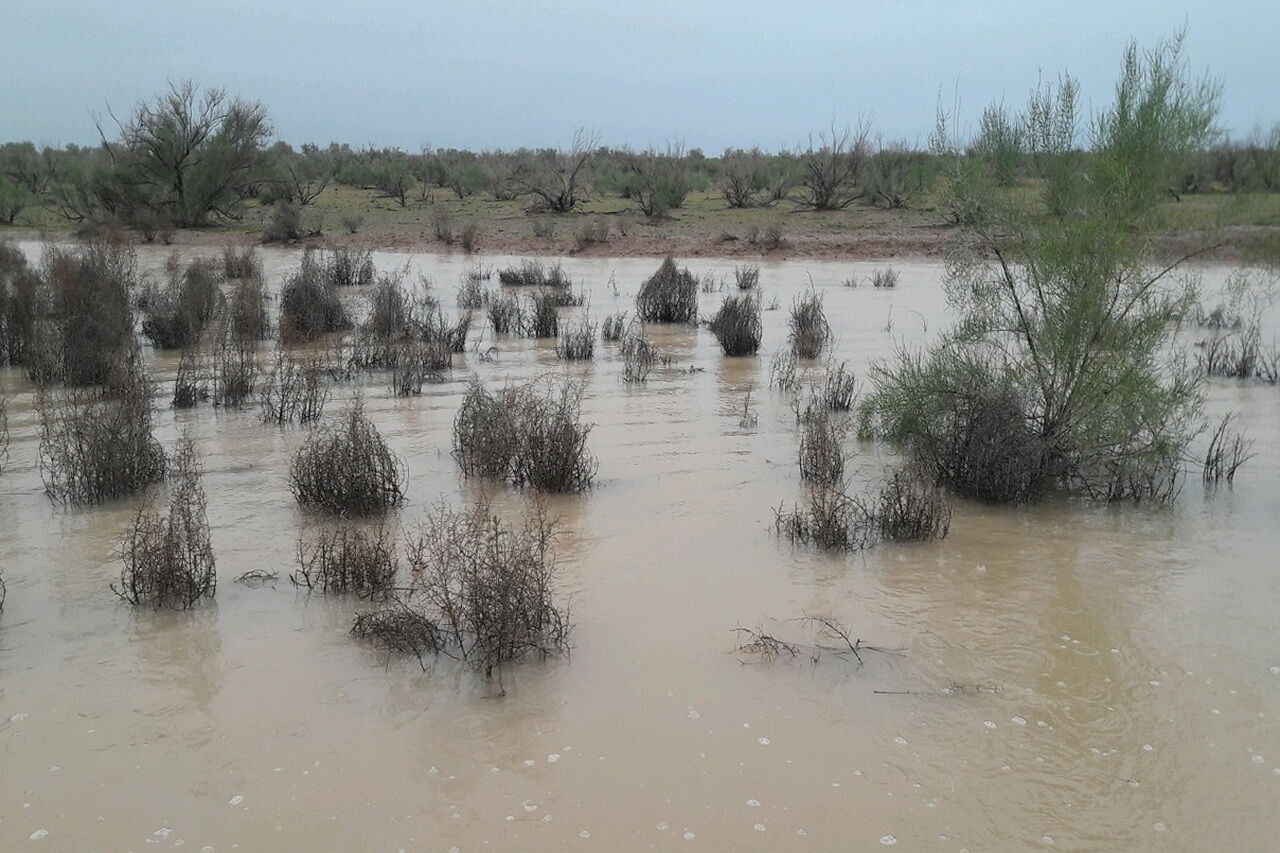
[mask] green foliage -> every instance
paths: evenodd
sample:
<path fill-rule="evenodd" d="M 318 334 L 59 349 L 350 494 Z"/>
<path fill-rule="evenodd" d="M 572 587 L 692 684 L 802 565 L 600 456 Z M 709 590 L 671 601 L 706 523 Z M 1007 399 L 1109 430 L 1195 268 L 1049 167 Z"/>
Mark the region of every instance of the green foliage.
<path fill-rule="evenodd" d="M 1089 125 L 1087 158 L 1073 149 L 1081 134 L 1075 116 L 1075 84 L 1069 79 L 1036 92 L 1021 120 L 1043 187 L 1038 202 L 1051 216 L 1034 217 L 1029 204 L 1000 191 L 1003 166 L 997 157 L 962 157 L 941 122 L 934 146 L 952 156 L 949 202 L 964 235 L 947 261 L 946 298 L 959 320 L 924 353 L 902 353 L 897 361 L 872 366 L 873 392 L 864 403 L 863 428 L 898 442 L 931 473 L 960 492 L 1000 500 L 1031 500 L 1050 485 L 1104 500 L 1166 500 L 1174 496 L 1185 447 L 1199 429 L 1201 388 L 1182 360 L 1165 356 L 1171 335 L 1195 304 L 1189 282 L 1173 274 L 1179 264 L 1155 264 L 1152 243 L 1155 208 L 1172 184 L 1182 161 L 1210 138 L 1218 97 L 1216 83 L 1188 79 L 1179 37 L 1143 54 L 1134 46 L 1127 49 L 1114 103 Z M 1002 485 L 984 495 L 981 483 L 993 475 Z M 1003 440 L 984 445 L 994 430 Z"/>

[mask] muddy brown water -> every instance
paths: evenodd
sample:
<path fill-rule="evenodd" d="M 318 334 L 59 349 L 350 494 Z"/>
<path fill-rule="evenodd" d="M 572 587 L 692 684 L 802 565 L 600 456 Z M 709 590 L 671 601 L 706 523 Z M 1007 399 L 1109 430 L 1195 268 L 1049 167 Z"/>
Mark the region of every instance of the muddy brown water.
<path fill-rule="evenodd" d="M 587 379 L 584 413 L 601 470 L 590 493 L 550 501 L 563 523 L 560 588 L 575 622 L 572 657 L 508 668 L 504 693 L 446 660 L 425 672 L 347 635 L 359 600 L 298 595 L 288 582 L 299 532 L 314 521 L 293 504 L 284 472 L 305 431 L 264 426 L 252 411 L 166 409 L 175 356 L 148 355 L 161 389 L 156 430 L 167 444 L 189 426 L 203 454 L 219 580 L 216 602 L 184 614 L 131 609 L 112 598 L 116 545 L 137 501 L 68 512 L 43 497 L 31 389 L 14 370 L 2 374 L 10 402 L 10 463 L 0 478 L 0 560 L 9 595 L 0 622 L 0 849 L 7 850 L 555 850 L 1022 850 L 1271 850 L 1280 840 L 1280 390 L 1218 381 L 1208 387 L 1208 415 L 1239 411 L 1258 451 L 1233 489 L 1205 497 L 1194 474 L 1172 509 L 1106 508 L 1059 500 L 1020 510 L 957 502 L 950 536 L 942 542 L 830 556 L 778 540 L 769 530 L 775 506 L 799 497 L 794 419 L 788 399 L 768 389 L 769 354 L 785 346 L 786 307 L 811 280 L 823 292 L 841 356 L 862 376 L 870 360 L 934 333 L 947 320 L 938 263 L 897 262 L 902 284 L 894 291 L 839 286 L 876 264 L 763 264 L 765 338 L 761 357 L 724 359 L 707 330 L 651 326 L 651 338 L 675 360 L 642 385 L 625 386 L 615 345 L 600 345 L 594 363 L 563 366 L 550 343 L 498 338 L 495 362 L 459 356 L 452 377 L 415 398 L 394 399 L 381 376 L 363 383 L 367 408 L 409 470 L 409 499 L 397 518 L 410 525 L 439 497 L 458 505 L 485 486 L 461 478 L 450 454 L 452 419 L 471 375 L 493 382 L 564 370 Z M 734 626 L 759 626 L 801 642 L 813 635 L 788 619 L 815 613 L 834 615 L 870 643 L 902 648 L 901 655 L 868 654 L 862 669 L 831 655 L 761 664 L 735 653 Z M 590 290 L 592 315 L 627 309 L 655 261 L 589 259 L 565 264 Z M 449 305 L 465 257 L 377 254 L 380 269 L 406 264 L 434 278 Z M 854 487 L 871 484 L 891 458 L 882 446 L 856 443 Z M 295 251 L 263 252 L 271 283 L 298 261 Z M 232 579 L 257 568 L 280 572 L 276 585 L 249 589 Z M 501 510 L 518 513 L 526 496 L 489 483 Z M 730 274 L 731 263 L 695 260 L 693 271 Z M 143 267 L 158 272 L 165 254 L 144 249 Z M 739 424 L 748 388 L 758 424 Z M 1226 269 L 1203 269 L 1208 287 L 1220 285 Z M 336 412 L 351 386 L 338 386 L 327 411 Z M 706 315 L 722 297 L 702 295 Z"/>

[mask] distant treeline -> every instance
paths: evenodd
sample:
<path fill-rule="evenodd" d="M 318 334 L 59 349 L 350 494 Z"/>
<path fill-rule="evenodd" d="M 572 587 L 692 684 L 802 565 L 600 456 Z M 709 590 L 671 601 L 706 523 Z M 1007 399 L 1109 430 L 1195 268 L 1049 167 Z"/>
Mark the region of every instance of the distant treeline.
<path fill-rule="evenodd" d="M 716 158 L 678 144 L 642 151 L 600 145 L 598 135 L 578 131 L 567 150 L 533 149 L 476 152 L 454 149 L 353 148 L 346 144 L 292 146 L 272 139 L 273 132 L 265 106 L 185 83 L 137 106 L 128 118 L 98 125 L 100 145 L 40 149 L 28 141 L 0 145 L 0 221 L 15 225 L 27 209 L 45 207 L 73 223 L 122 225 L 152 232 L 159 228 L 196 227 L 237 219 L 246 201 L 304 209 L 332 184 L 367 189 L 402 206 L 429 201 L 434 191 L 448 191 L 460 199 L 483 195 L 500 201 L 527 200 L 531 212 L 572 212 L 590 195 L 626 198 L 644 215 L 656 219 L 683 205 L 690 192 L 715 192 L 732 208 L 767 207 L 786 202 L 806 209 L 837 210 L 856 204 L 892 209 L 904 207 L 931 189 L 944 171 L 944 157 L 901 143 L 883 143 L 868 124 L 819 131 L 795 151 L 727 150 Z M 1280 192 L 1280 123 L 1268 133 L 1257 131 L 1244 141 L 1222 138 L 1189 158 L 1168 191 L 1172 197 L 1199 192 Z M 1038 178 L 1046 155 L 1024 122 L 997 106 L 989 107 L 965 148 L 966 156 L 987 160 L 1008 187 Z M 1088 143 L 1078 143 L 1072 156 L 1088 156 Z"/>

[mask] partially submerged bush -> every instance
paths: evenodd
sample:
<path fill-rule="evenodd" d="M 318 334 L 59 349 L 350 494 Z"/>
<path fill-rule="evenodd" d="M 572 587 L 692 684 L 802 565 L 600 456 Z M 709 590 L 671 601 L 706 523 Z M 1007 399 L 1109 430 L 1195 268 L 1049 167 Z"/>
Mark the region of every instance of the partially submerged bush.
<path fill-rule="evenodd" d="M 518 266 L 510 266 L 497 271 L 499 282 L 504 285 L 550 288 L 571 287 L 572 281 L 559 262 L 549 267 L 537 260 L 522 260 Z"/>
<path fill-rule="evenodd" d="M 211 398 L 215 406 L 236 408 L 241 406 L 253 396 L 255 390 L 258 370 L 256 349 L 251 343 L 223 340 L 218 344 L 213 353 Z"/>
<path fill-rule="evenodd" d="M 833 416 L 828 409 L 819 405 L 811 405 L 800 415 L 801 435 L 798 454 L 801 478 L 822 485 L 837 485 L 842 481 L 846 459 L 845 442 L 848 432 L 847 424 Z"/>
<path fill-rule="evenodd" d="M 760 270 L 758 266 L 752 265 L 735 266 L 734 273 L 735 281 L 736 285 L 739 290 L 753 290 L 759 285 Z"/>
<path fill-rule="evenodd" d="M 254 246 L 245 246 L 238 250 L 232 246 L 225 246 L 222 252 L 221 260 L 223 277 L 230 280 L 247 279 L 261 276 L 261 267 Z"/>
<path fill-rule="evenodd" d="M 668 256 L 654 274 L 642 284 L 636 298 L 637 316 L 645 322 L 684 323 L 692 324 L 697 322 L 698 294 L 698 281 L 689 270 L 677 267 L 673 259 Z"/>
<path fill-rule="evenodd" d="M 463 661 L 490 677 L 500 665 L 534 655 L 542 659 L 569 651 L 568 611 L 554 604 L 555 558 L 552 548 L 557 530 L 541 505 L 534 506 L 520 526 L 508 525 L 481 500 L 462 513 L 438 504 L 408 540 L 408 562 L 413 580 L 409 588 L 385 608 L 358 615 L 351 631 L 359 637 L 371 639 L 391 651 L 415 655 L 424 668 L 429 655 L 443 654 Z"/>
<path fill-rule="evenodd" d="M 157 349 L 179 349 L 193 346 L 216 311 L 221 297 L 217 272 L 212 260 L 195 259 L 182 270 L 172 264 L 167 284 L 160 288 L 149 288 L 142 298 L 142 332 Z"/>
<path fill-rule="evenodd" d="M 56 502 L 67 504 L 94 504 L 133 494 L 165 476 L 165 453 L 152 434 L 152 388 L 134 354 L 128 361 L 125 382 L 108 388 L 54 390 L 41 388 L 37 401 L 40 418 L 40 470 L 46 493 Z"/>
<path fill-rule="evenodd" d="M 556 350 L 558 357 L 565 360 L 590 360 L 594 354 L 596 328 L 588 318 L 584 317 L 565 326 L 558 339 Z"/>
<path fill-rule="evenodd" d="M 514 296 L 499 294 L 494 294 L 488 305 L 488 315 L 495 334 L 506 334 L 516 332 L 520 332 L 523 326 L 523 313 L 518 299 Z"/>
<path fill-rule="evenodd" d="M 370 529 L 349 522 L 336 527 L 323 529 L 309 541 L 300 537 L 297 546 L 299 569 L 289 576 L 293 584 L 308 591 L 329 594 L 354 593 L 362 597 L 382 596 L 390 592 L 395 582 L 399 566 L 393 530 L 383 522 Z"/>
<path fill-rule="evenodd" d="M 136 606 L 170 607 L 181 610 L 189 609 L 202 598 L 214 596 L 216 589 L 216 570 L 207 515 L 207 500 L 201 480 L 201 465 L 190 436 L 185 434 L 180 439 L 172 461 L 169 482 L 169 505 L 167 514 L 161 514 L 150 503 L 141 507 L 121 542 L 120 555 L 124 564 L 118 586 L 112 583 L 111 588 L 120 598 Z"/>
<path fill-rule="evenodd" d="M 131 246 L 107 240 L 97 240 L 73 251 L 47 247 L 42 262 L 45 294 L 41 297 L 43 318 L 39 322 L 29 372 L 34 378 L 44 381 L 63 381 L 72 386 L 98 385 L 120 381 L 120 373 L 134 345 L 133 316 L 130 307 L 130 295 L 137 282 L 137 255 Z"/>
<path fill-rule="evenodd" d="M 618 312 L 618 313 L 607 315 L 601 325 L 601 336 L 603 341 L 608 342 L 614 342 L 618 341 L 622 338 L 627 326 L 626 321 L 626 312 Z"/>
<path fill-rule="evenodd" d="M 339 424 L 323 427 L 312 433 L 293 459 L 289 479 L 291 491 L 301 505 L 339 514 L 357 516 L 382 513 L 402 502 L 405 477 L 404 464 L 388 447 L 377 429 L 365 414 L 361 400 L 357 396 L 347 408 Z"/>
<path fill-rule="evenodd" d="M 836 366 L 833 361 L 829 361 L 825 370 L 822 384 L 817 390 L 820 403 L 832 411 L 849 411 L 852 407 L 857 389 L 855 374 L 848 367 L 847 361 L 842 361 Z"/>
<path fill-rule="evenodd" d="M 884 540 L 896 542 L 923 541 L 945 538 L 949 530 L 952 512 L 944 503 L 941 489 L 929 478 L 913 470 L 896 469 L 889 472 L 867 513 L 872 518 L 879 537 Z"/>
<path fill-rule="evenodd" d="M 872 286 L 878 288 L 895 288 L 899 281 L 899 273 L 892 267 L 881 269 L 877 269 L 872 272 L 870 279 Z"/>
<path fill-rule="evenodd" d="M 775 509 L 774 531 L 796 543 L 813 544 L 823 549 L 836 551 L 857 550 L 866 547 L 870 541 L 870 533 L 861 507 L 837 485 L 819 484 L 808 489 L 803 500 L 789 510 L 783 504 Z"/>
<path fill-rule="evenodd" d="M 622 376 L 625 382 L 644 382 L 659 360 L 658 350 L 645 336 L 641 324 L 634 319 L 621 339 L 619 348 L 623 358 Z"/>
<path fill-rule="evenodd" d="M 450 369 L 452 356 L 447 342 L 441 340 L 431 341 L 405 340 L 392 345 L 390 349 L 391 389 L 398 396 L 418 395 L 428 381 L 443 381 L 442 371 Z"/>
<path fill-rule="evenodd" d="M 457 304 L 459 308 L 474 309 L 481 309 L 487 307 L 493 296 L 483 285 L 480 279 L 467 275 L 461 279 L 457 293 Z"/>
<path fill-rule="evenodd" d="M 558 300 L 553 292 L 545 290 L 528 296 L 528 308 L 525 314 L 524 332 L 528 337 L 539 338 L 556 338 L 559 333 L 559 323 Z"/>
<path fill-rule="evenodd" d="M 175 374 L 172 403 L 173 408 L 190 408 L 209 398 L 210 394 L 207 381 L 195 350 L 188 347 L 182 351 Z"/>
<path fill-rule="evenodd" d="M 760 305 L 754 294 L 745 294 L 727 296 L 710 324 L 710 329 L 717 339 L 725 355 L 731 356 L 754 355 L 758 350 L 761 342 L 762 332 Z"/>
<path fill-rule="evenodd" d="M 38 315 L 42 302 L 47 301 L 44 285 L 39 275 L 28 263 L 25 256 L 16 246 L 0 240 L 0 364 L 6 363 L 31 368 L 39 367 L 34 364 L 37 353 L 35 342 Z"/>
<path fill-rule="evenodd" d="M 337 287 L 367 286 L 373 284 L 376 273 L 371 251 L 344 247 L 333 247 L 321 253 L 320 265 L 330 283 Z"/>
<path fill-rule="evenodd" d="M 309 342 L 328 333 L 350 329 L 352 324 L 343 305 L 336 286 L 323 268 L 310 253 L 303 255 L 301 268 L 287 280 L 281 289 L 279 329 L 281 341 L 285 343 Z"/>
<path fill-rule="evenodd" d="M 927 541 L 945 538 L 949 531 L 951 512 L 944 502 L 941 490 L 926 476 L 912 470 L 891 470 L 871 499 L 851 497 L 839 483 L 819 482 L 809 487 L 803 500 L 790 509 L 780 505 L 775 511 L 775 532 L 797 543 L 812 544 L 826 550 L 844 551 L 866 548 L 879 541 L 902 542 Z"/>
<path fill-rule="evenodd" d="M 770 361 L 770 387 L 786 393 L 794 393 L 799 390 L 801 382 L 797 370 L 797 360 L 793 350 L 777 351 Z"/>
<path fill-rule="evenodd" d="M 304 359 L 287 350 L 278 348 L 274 354 L 271 367 L 262 386 L 260 395 L 261 415 L 264 422 L 283 425 L 292 422 L 303 424 L 318 419 L 321 415 L 329 394 L 323 375 L 322 369 L 315 358 Z"/>
<path fill-rule="evenodd" d="M 492 395 L 480 382 L 474 382 L 468 390 L 454 423 L 454 454 L 464 474 L 489 476 L 505 480 L 517 486 L 530 486 L 547 492 L 579 492 L 590 486 L 599 464 L 585 446 L 592 426 L 579 422 L 583 384 L 567 380 L 562 382 L 536 381 L 523 385 L 506 387 Z"/>
<path fill-rule="evenodd" d="M 790 316 L 790 331 L 789 338 L 792 350 L 798 358 L 813 359 L 819 356 L 832 337 L 832 333 L 823 309 L 822 296 L 812 288 L 796 297 Z"/>
<path fill-rule="evenodd" d="M 245 343 L 255 343 L 266 338 L 270 330 L 267 308 L 267 298 L 264 283 L 260 275 L 256 274 L 239 278 L 232 289 L 226 308 L 226 321 L 227 329 L 235 341 Z"/>

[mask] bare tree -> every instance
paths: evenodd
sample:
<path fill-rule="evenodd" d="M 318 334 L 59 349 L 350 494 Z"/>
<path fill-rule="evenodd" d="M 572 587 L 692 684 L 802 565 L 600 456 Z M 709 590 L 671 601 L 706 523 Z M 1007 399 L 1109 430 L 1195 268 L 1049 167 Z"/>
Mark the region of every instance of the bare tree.
<path fill-rule="evenodd" d="M 810 136 L 808 147 L 801 157 L 803 168 L 801 205 L 816 210 L 842 210 L 864 195 L 860 185 L 868 157 L 869 122 L 862 121 L 855 130 L 847 126 L 841 131 L 833 124 L 829 131 L 819 132 L 816 141 Z"/>
<path fill-rule="evenodd" d="M 520 165 L 512 179 L 522 192 L 533 196 L 549 211 L 559 213 L 569 212 L 575 208 L 585 195 L 584 183 L 585 177 L 584 171 L 600 138 L 598 132 L 580 129 L 575 132 L 572 147 L 568 152 L 550 151 L 544 152 Z"/>

